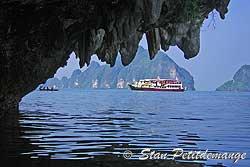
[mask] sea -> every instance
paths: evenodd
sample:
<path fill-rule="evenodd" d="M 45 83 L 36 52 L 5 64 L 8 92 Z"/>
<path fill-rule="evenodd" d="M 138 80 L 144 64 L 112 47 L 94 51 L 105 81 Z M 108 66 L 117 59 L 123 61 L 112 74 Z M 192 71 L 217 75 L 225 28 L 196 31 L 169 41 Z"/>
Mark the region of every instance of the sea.
<path fill-rule="evenodd" d="M 18 136 L 12 142 L 8 142 L 8 148 L 12 148 L 11 145 L 17 141 L 23 145 L 10 156 L 25 156 L 34 159 L 42 157 L 47 157 L 51 159 L 78 160 L 84 160 L 107 157 L 124 159 L 124 161 L 135 160 L 142 161 L 142 157 L 151 161 L 173 161 L 174 156 L 176 162 L 195 163 L 200 163 L 206 166 L 211 166 L 218 165 L 231 167 L 247 167 L 250 163 L 250 92 L 227 92 L 205 91 L 165 92 L 155 92 L 133 91 L 125 89 L 96 89 L 92 90 L 78 89 L 62 89 L 56 92 L 34 91 L 24 97 L 20 103 L 18 117 Z M 225 158 L 197 158 L 190 156 L 197 152 L 212 155 L 220 154 Z M 233 155 L 231 159 L 225 157 L 230 154 Z M 165 157 L 159 157 L 164 154 L 168 155 Z M 190 152 L 189 160 L 187 156 Z M 186 155 L 185 159 L 181 155 Z M 173 150 L 179 150 L 178 153 Z"/>

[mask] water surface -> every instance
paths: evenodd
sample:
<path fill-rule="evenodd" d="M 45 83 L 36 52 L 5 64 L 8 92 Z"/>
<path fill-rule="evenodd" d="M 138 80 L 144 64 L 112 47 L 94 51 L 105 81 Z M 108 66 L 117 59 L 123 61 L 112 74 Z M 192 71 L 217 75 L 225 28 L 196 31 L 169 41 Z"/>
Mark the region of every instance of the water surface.
<path fill-rule="evenodd" d="M 240 160 L 235 164 L 230 160 L 217 160 L 201 161 L 209 166 L 214 164 L 221 163 L 226 166 L 248 166 L 250 163 L 249 155 L 250 151 L 250 93 L 222 92 L 199 92 L 199 91 L 179 93 L 163 92 L 139 92 L 127 90 L 94 90 L 72 89 L 63 89 L 57 92 L 43 92 L 35 91 L 24 97 L 20 105 L 20 117 L 19 122 L 22 133 L 21 138 L 29 140 L 31 145 L 37 147 L 30 151 L 20 150 L 20 156 L 28 155 L 32 158 L 44 156 L 48 156 L 52 159 L 92 159 L 97 156 L 110 156 L 122 157 L 124 150 L 130 150 L 135 153 L 133 158 L 138 160 L 139 152 L 143 149 L 148 148 L 162 152 L 170 152 L 175 148 L 182 148 L 186 151 L 197 150 L 222 153 L 235 153 L 239 152 L 243 153 L 247 153 L 246 159 Z"/>

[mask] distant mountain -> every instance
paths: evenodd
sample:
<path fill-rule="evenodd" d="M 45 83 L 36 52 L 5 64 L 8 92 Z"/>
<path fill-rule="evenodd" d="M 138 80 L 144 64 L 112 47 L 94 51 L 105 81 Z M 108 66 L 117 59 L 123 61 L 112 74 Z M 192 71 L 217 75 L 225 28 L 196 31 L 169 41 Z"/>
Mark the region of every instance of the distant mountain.
<path fill-rule="evenodd" d="M 250 91 L 250 65 L 243 65 L 235 74 L 232 80 L 226 82 L 215 90 L 218 91 Z"/>
<path fill-rule="evenodd" d="M 70 78 L 63 77 L 60 83 L 58 79 L 54 78 L 48 80 L 47 83 L 48 86 L 55 86 L 59 88 L 127 88 L 127 84 L 131 83 L 135 80 L 150 78 L 157 78 L 158 75 L 160 78 L 169 79 L 178 79 L 182 81 L 184 86 L 189 90 L 195 90 L 194 86 L 194 82 L 193 78 L 188 71 L 180 67 L 169 57 L 165 53 L 160 51 L 153 60 L 149 60 L 149 54 L 147 50 L 141 47 L 139 47 L 137 52 L 135 58 L 130 65 L 124 67 L 121 62 L 120 56 L 118 56 L 115 66 L 111 68 L 107 65 L 101 65 L 93 60 L 85 71 L 75 70 Z"/>

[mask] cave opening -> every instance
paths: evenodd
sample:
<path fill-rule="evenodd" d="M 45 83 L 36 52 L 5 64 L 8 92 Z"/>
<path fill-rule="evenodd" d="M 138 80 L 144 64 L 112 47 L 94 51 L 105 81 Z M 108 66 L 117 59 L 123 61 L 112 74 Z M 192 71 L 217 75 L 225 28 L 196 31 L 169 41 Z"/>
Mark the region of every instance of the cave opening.
<path fill-rule="evenodd" d="M 192 58 L 198 54 L 200 46 L 200 42 L 199 38 L 201 25 L 211 11 L 215 9 L 219 12 L 221 18 L 224 19 L 226 13 L 229 0 L 213 1 L 205 1 L 203 2 L 191 0 L 187 1 L 180 0 L 176 3 L 166 0 L 149 1 L 151 0 L 129 2 L 131 1 L 109 1 L 105 2 L 95 1 L 89 1 L 68 3 L 33 1 L 35 2 L 18 0 L 19 1 L 1 1 L 1 30 L 0 34 L 1 44 L 1 70 L 3 74 L 1 77 L 0 100 L 1 117 L 11 110 L 18 108 L 18 104 L 22 97 L 35 89 L 38 84 L 45 82 L 48 78 L 52 77 L 58 68 L 64 66 L 68 58 L 68 55 L 74 51 L 80 59 L 80 67 L 90 63 L 91 55 L 96 54 L 100 60 L 114 66 L 118 51 L 120 52 L 123 65 L 128 65 L 133 60 L 143 33 L 146 33 L 150 57 L 152 60 L 161 46 L 163 50 L 168 50 L 169 46 L 176 45 L 183 51 L 186 59 Z"/>
<path fill-rule="evenodd" d="M 186 59 L 192 58 L 198 54 L 200 46 L 200 27 L 204 20 L 211 11 L 215 9 L 220 13 L 221 19 L 225 17 L 229 0 L 214 1 L 178 0 L 178 3 L 174 3 L 170 0 L 119 1 L 121 0 L 95 1 L 86 0 L 73 3 L 59 3 L 59 1 L 8 1 L 2 0 L 0 8 L 0 53 L 2 61 L 0 61 L 1 74 L 0 91 L 0 105 L 1 133 L 3 137 L 1 142 L 5 157 L 12 156 L 12 153 L 21 153 L 29 158 L 45 157 L 63 158 L 66 152 L 69 158 L 84 158 L 84 154 L 91 159 L 91 154 L 106 155 L 117 148 L 123 150 L 130 147 L 128 142 L 137 140 L 134 136 L 146 136 L 149 132 L 153 141 L 157 140 L 157 134 L 152 125 L 158 125 L 158 122 L 147 123 L 155 116 L 161 116 L 151 112 L 165 106 L 157 105 L 152 105 L 148 99 L 158 103 L 157 98 L 148 97 L 144 94 L 138 94 L 131 100 L 131 93 L 123 91 L 119 94 L 114 91 L 104 95 L 101 89 L 94 95 L 90 90 L 83 93 L 78 89 L 71 93 L 61 94 L 41 92 L 39 94 L 29 93 L 36 89 L 38 85 L 43 83 L 49 78 L 53 77 L 59 68 L 65 66 L 70 55 L 73 51 L 79 59 L 79 69 L 90 63 L 92 55 L 96 54 L 101 61 L 114 66 L 119 51 L 122 65 L 129 65 L 133 60 L 144 32 L 148 43 L 149 56 L 152 60 L 159 49 L 168 50 L 170 46 L 178 46 L 184 53 Z M 196 133 L 174 129 L 186 137 L 194 136 L 199 137 Z M 145 108 L 140 108 L 135 98 L 145 99 Z M 90 154 L 85 154 L 90 149 L 95 149 L 97 146 L 103 153 L 90 152 Z M 32 155 L 27 151 L 21 150 L 25 147 L 33 149 Z M 171 137 L 168 133 L 164 131 L 165 138 Z M 141 112 L 134 112 L 134 108 L 139 108 Z M 188 99 L 181 99 L 185 103 L 189 104 Z M 49 148 L 56 151 L 47 152 Z M 94 142 L 99 141 L 98 147 Z M 174 117 L 170 120 L 179 120 Z M 60 141 L 67 144 L 56 143 Z M 190 5 L 195 7 L 190 10 Z M 189 146 L 196 145 L 192 142 Z M 149 112 L 143 115 L 143 111 Z M 118 156 L 122 157 L 120 152 Z"/>

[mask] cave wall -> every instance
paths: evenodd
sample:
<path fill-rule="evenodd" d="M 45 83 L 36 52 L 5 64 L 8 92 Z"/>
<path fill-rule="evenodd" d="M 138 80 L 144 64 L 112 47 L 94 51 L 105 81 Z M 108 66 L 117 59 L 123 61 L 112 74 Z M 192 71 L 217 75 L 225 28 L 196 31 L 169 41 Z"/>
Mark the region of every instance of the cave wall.
<path fill-rule="evenodd" d="M 0 5 L 0 67 L 1 71 L 0 82 L 0 118 L 9 111 L 18 109 L 18 103 L 22 97 L 36 88 L 40 83 L 44 83 L 48 78 L 53 76 L 57 69 L 65 65 L 70 53 L 74 51 L 79 58 L 81 67 L 90 63 L 91 55 L 96 54 L 101 61 L 105 61 L 113 67 L 118 51 L 121 53 L 123 65 L 128 65 L 133 59 L 137 50 L 138 44 L 144 33 L 146 33 L 150 58 L 153 59 L 160 47 L 165 50 L 168 50 L 169 46 L 177 45 L 184 53 L 186 59 L 192 58 L 198 54 L 200 46 L 200 28 L 203 22 L 211 11 L 216 10 L 219 12 L 221 18 L 224 19 L 227 12 L 227 7 L 230 0 L 124 0 L 52 0 L 48 1 L 42 0 L 1 0 Z"/>

